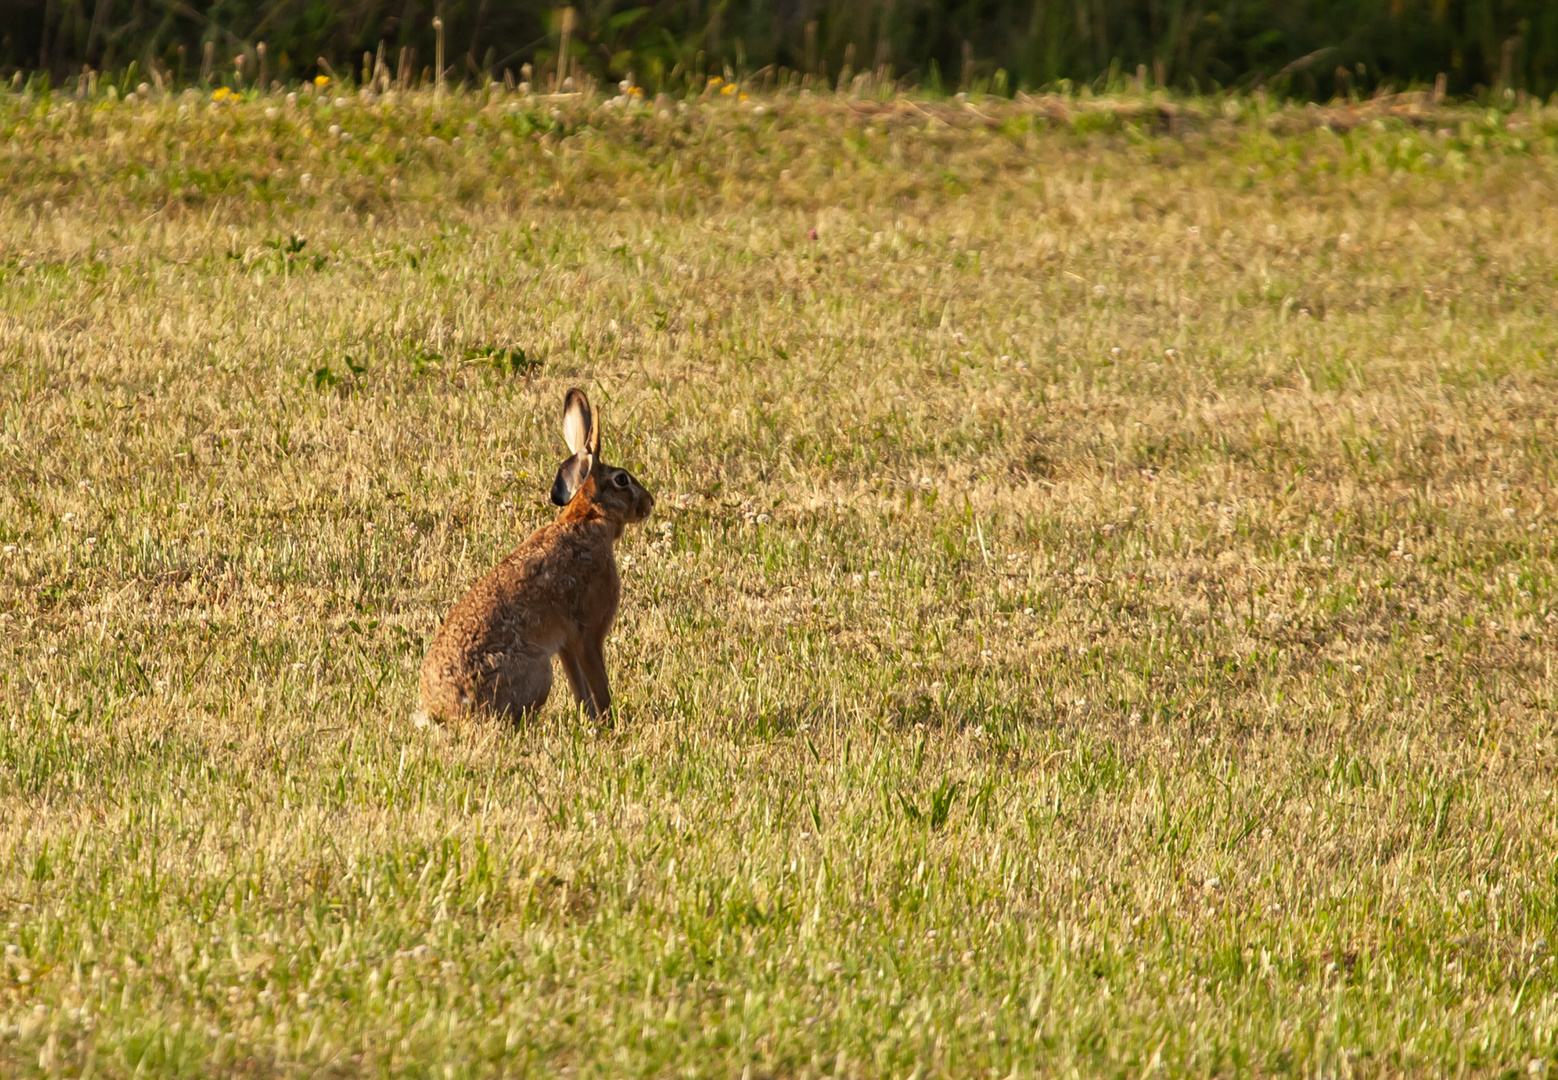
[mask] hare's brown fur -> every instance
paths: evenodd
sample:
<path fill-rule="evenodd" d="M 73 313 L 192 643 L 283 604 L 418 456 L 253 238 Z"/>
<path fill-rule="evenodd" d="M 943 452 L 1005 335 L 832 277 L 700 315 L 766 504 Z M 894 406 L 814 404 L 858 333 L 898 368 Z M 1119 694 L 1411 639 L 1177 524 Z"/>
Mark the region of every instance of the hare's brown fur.
<path fill-rule="evenodd" d="M 534 533 L 496 566 L 455 605 L 435 637 L 420 670 L 421 709 L 431 717 L 450 718 L 470 710 L 483 710 L 517 719 L 541 708 L 552 685 L 551 656 L 558 655 L 575 698 L 596 719 L 609 713 L 611 703 L 603 647 L 619 608 L 621 585 L 613 550 L 626 525 L 647 518 L 654 500 L 628 473 L 598 462 L 598 429 L 589 422 L 588 404 L 581 393 L 569 391 L 569 408 L 575 407 L 574 394 L 583 404 L 586 430 L 576 454 L 560 470 L 558 484 L 570 496 L 557 520 Z M 564 475 L 572 468 L 585 477 L 575 490 L 567 491 Z"/>

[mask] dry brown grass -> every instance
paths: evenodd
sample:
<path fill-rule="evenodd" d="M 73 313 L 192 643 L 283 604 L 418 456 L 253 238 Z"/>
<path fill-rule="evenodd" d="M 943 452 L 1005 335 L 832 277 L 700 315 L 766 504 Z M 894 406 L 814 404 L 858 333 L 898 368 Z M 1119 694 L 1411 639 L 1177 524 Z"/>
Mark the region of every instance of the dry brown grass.
<path fill-rule="evenodd" d="M 984 1073 L 1539 1074 L 1557 1053 L 1554 674 L 1556 163 L 1552 114 L 1458 118 L 1446 136 L 1400 124 L 1279 134 L 1253 109 L 1179 137 L 994 105 L 966 131 L 935 117 L 847 118 L 835 103 L 695 104 L 684 114 L 566 113 L 470 101 L 317 108 L 116 106 L 49 115 L 9 98 L 0 116 L 0 900 L 9 943 L 0 979 L 0 1061 L 8 1073 L 494 1074 L 919 1075 Z M 623 542 L 625 604 L 610 658 L 621 723 L 595 733 L 556 701 L 533 731 L 412 727 L 416 666 L 437 619 L 468 582 L 545 518 L 562 389 L 577 382 L 605 408 L 607 454 L 646 480 L 661 509 Z"/>

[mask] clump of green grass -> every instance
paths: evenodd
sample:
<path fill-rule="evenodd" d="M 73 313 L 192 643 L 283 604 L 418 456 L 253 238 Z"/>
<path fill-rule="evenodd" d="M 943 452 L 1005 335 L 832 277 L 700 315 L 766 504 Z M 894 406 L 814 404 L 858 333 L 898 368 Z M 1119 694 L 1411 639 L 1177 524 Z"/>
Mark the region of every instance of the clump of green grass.
<path fill-rule="evenodd" d="M 1118 132 L 1080 133 L 1036 105 L 959 107 L 775 99 L 587 110 L 523 99 L 72 106 L 0 96 L 0 880 L 0 1063 L 13 1075 L 686 1073 L 754 1075 L 1544 1072 L 1556 1058 L 1554 684 L 1555 162 L 1550 111 L 1418 127 L 1383 110 L 1351 130 L 1297 129 L 1300 113 L 1212 113 L 1174 133 L 1117 112 Z M 610 409 L 609 452 L 656 491 L 657 514 L 623 540 L 625 608 L 609 649 L 619 724 L 594 732 L 556 699 L 532 729 L 409 722 L 424 643 L 460 590 L 548 516 L 561 390 L 577 382 Z"/>

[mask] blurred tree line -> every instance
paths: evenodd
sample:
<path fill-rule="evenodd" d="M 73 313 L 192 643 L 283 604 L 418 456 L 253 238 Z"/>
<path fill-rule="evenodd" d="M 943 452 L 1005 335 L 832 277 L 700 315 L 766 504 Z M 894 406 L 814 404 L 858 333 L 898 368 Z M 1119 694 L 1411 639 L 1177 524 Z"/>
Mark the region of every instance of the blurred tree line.
<path fill-rule="evenodd" d="M 362 78 L 364 52 L 408 83 L 430 78 L 437 50 L 432 20 L 443 20 L 445 78 L 454 83 L 521 77 L 526 63 L 544 86 L 566 48 L 569 70 L 611 81 L 631 76 L 652 90 L 678 90 L 712 75 L 784 69 L 831 83 L 868 70 L 933 91 L 973 88 L 999 92 L 1057 84 L 1116 86 L 1129 77 L 1200 93 L 1231 86 L 1313 98 L 1433 83 L 1442 72 L 1450 94 L 1552 93 L 1558 89 L 1558 0 L 747 0 L 583 0 L 570 12 L 533 0 L 0 0 L 0 78 L 46 73 L 56 86 L 88 69 L 110 73 L 127 69 L 180 83 L 274 80 L 292 81 L 328 70 L 349 81 Z"/>

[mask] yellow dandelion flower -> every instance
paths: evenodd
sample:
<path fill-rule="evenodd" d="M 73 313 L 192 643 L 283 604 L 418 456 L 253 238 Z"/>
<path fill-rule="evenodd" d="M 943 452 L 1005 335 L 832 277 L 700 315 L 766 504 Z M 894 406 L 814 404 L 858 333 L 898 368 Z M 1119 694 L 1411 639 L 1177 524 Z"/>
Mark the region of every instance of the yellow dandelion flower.
<path fill-rule="evenodd" d="M 720 86 L 724 81 L 722 77 L 718 76 L 714 76 L 709 78 L 706 86 L 710 88 Z"/>
<path fill-rule="evenodd" d="M 320 74 L 316 76 L 313 81 L 314 85 L 319 88 L 327 87 L 330 84 L 331 80 L 329 76 Z"/>
<path fill-rule="evenodd" d="M 223 101 L 233 94 L 229 87 L 219 87 L 212 93 L 212 100 L 216 102 Z"/>
<path fill-rule="evenodd" d="M 743 102 L 748 100 L 749 95 L 745 93 L 740 93 L 738 100 Z"/>
<path fill-rule="evenodd" d="M 736 93 L 738 89 L 734 83 L 723 86 L 720 92 L 724 96 L 729 96 Z"/>

